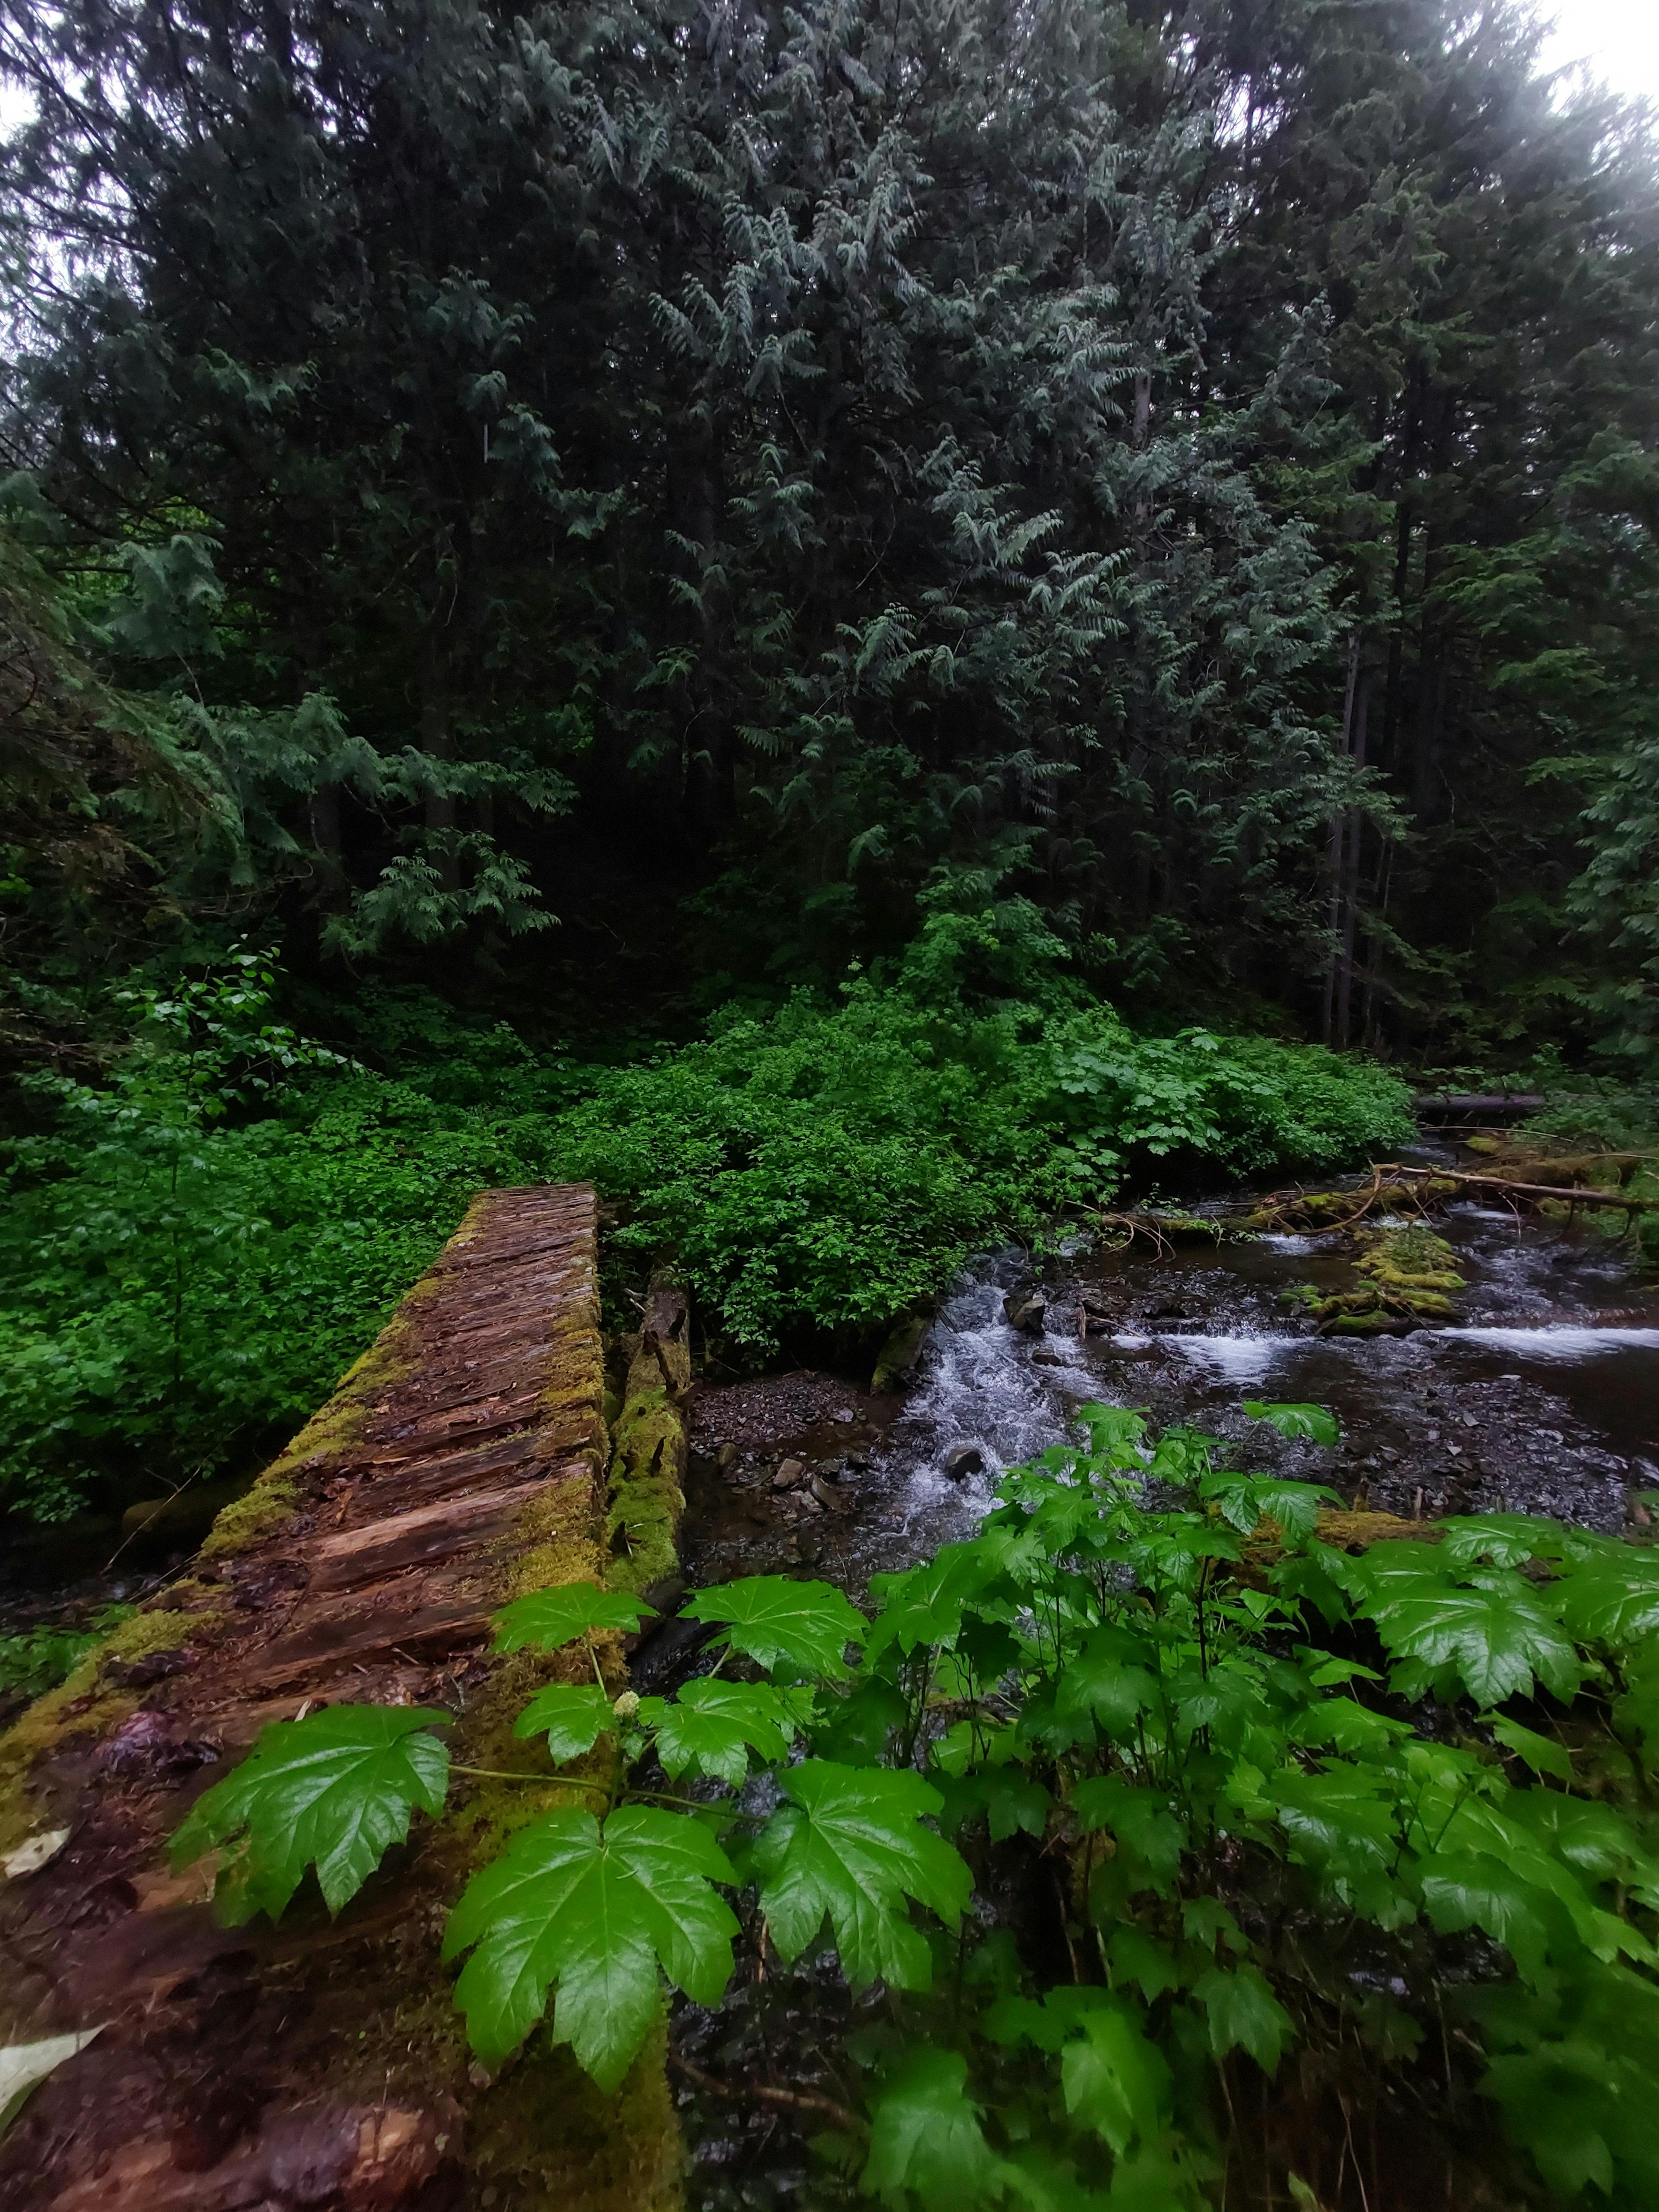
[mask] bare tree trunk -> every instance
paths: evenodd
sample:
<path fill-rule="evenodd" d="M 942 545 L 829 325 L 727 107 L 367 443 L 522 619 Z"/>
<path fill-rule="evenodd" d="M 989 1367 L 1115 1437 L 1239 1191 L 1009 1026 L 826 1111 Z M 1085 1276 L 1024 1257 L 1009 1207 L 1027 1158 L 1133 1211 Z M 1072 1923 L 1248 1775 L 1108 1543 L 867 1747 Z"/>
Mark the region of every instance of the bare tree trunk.
<path fill-rule="evenodd" d="M 454 734 L 443 656 L 435 635 L 435 616 L 422 644 L 418 726 L 421 750 L 437 763 L 447 763 L 454 758 Z M 457 806 L 452 793 L 429 787 L 424 797 L 424 821 L 428 832 L 453 833 L 457 827 Z M 453 893 L 459 885 L 459 863 L 449 836 L 434 858 L 443 890 Z"/>
<path fill-rule="evenodd" d="M 1333 950 L 1328 970 L 1322 1016 L 1322 1039 L 1328 1046 L 1335 1041 L 1339 971 L 1343 931 L 1344 854 L 1346 825 L 1346 811 L 1339 805 L 1332 809 L 1328 861 L 1330 888 L 1328 921 Z M 1358 693 L 1362 644 L 1362 629 L 1358 622 L 1351 635 L 1341 732 L 1341 750 L 1345 759 L 1350 756 Z"/>
<path fill-rule="evenodd" d="M 1340 903 L 1342 909 L 1340 950 L 1339 959 L 1334 1027 L 1339 1048 L 1346 1048 L 1352 1042 L 1351 1007 L 1357 939 L 1357 923 L 1364 817 L 1359 808 L 1350 808 L 1346 814 L 1341 859 Z M 1356 769 L 1364 768 L 1366 757 L 1370 678 L 1362 667 L 1356 672 L 1351 720 L 1352 731 L 1350 754 Z"/>

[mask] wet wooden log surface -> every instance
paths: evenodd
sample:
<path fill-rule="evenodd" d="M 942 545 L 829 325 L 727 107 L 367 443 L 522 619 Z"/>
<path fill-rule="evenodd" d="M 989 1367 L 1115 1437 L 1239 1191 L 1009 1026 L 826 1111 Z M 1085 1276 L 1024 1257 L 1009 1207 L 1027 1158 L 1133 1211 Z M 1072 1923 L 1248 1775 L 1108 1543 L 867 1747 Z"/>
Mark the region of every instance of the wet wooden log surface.
<path fill-rule="evenodd" d="M 164 1844 L 196 1795 L 223 1775 L 264 1724 L 321 1702 L 419 1703 L 451 1711 L 456 1758 L 534 1773 L 533 1747 L 514 1745 L 509 1720 L 530 1680 L 556 1678 L 560 1661 L 489 1655 L 489 1616 L 518 1588 L 603 1576 L 605 1456 L 594 1194 L 578 1185 L 486 1193 L 366 1358 L 242 1503 L 223 1516 L 191 1571 L 0 1741 L 0 1851 L 47 1862 L 0 1885 L 0 2044 L 101 2031 L 36 2091 L 0 2146 L 0 2203 L 9 2212 L 443 2211 L 496 2189 L 516 2206 L 623 2212 L 675 2201 L 673 2127 L 659 2061 L 607 2101 L 545 2039 L 501 2087 L 470 2063 L 436 1949 L 445 1907 L 507 1825 L 560 1800 L 550 1771 L 501 1808 L 453 1793 L 458 1819 L 418 1832 L 334 1923 L 306 1893 L 279 1926 L 222 1927 L 209 1900 L 212 1865 L 172 1873 Z"/>

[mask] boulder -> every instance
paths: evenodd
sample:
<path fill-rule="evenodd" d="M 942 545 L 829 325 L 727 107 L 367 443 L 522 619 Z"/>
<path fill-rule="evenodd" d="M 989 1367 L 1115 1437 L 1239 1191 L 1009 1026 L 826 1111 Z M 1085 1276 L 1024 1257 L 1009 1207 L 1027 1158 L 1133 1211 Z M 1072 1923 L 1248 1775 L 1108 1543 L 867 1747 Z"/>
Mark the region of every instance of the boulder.
<path fill-rule="evenodd" d="M 951 1446 L 945 1453 L 941 1462 L 942 1470 L 950 1480 L 960 1481 L 983 1471 L 986 1464 L 983 1451 L 976 1445 L 966 1442 Z"/>

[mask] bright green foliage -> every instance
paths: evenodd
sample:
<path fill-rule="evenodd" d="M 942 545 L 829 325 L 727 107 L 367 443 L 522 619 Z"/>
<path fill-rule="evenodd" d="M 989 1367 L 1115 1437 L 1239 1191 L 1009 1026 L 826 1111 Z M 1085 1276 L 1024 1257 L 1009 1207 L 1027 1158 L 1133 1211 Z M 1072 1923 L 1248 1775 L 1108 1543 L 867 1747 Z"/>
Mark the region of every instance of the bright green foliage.
<path fill-rule="evenodd" d="M 957 1853 L 921 1824 L 942 1808 L 940 1795 L 920 1777 L 908 1772 L 853 1769 L 818 1759 L 786 1769 L 778 1778 L 788 1802 L 773 1819 L 752 1850 L 753 1863 L 761 1878 L 760 1903 L 781 1956 L 793 1960 L 814 1942 L 828 1917 L 846 1975 L 855 1990 L 881 1978 L 901 1990 L 927 1987 L 931 1970 L 927 1946 L 903 1913 L 907 1896 L 931 1908 L 953 1927 L 969 1900 L 969 1872 Z"/>
<path fill-rule="evenodd" d="M 1648 1759 L 1659 1729 L 1659 1632 L 1650 1625 L 1650 1550 L 1511 1514 L 1446 1522 L 1437 1541 L 1389 1541 L 1352 1559 L 1321 1539 L 1318 1489 L 1226 1469 L 1212 1441 L 1181 1429 L 1154 1438 L 1137 1413 L 1084 1407 L 1084 1442 L 1009 1472 L 980 1535 L 875 1584 L 868 1626 L 828 1586 L 757 1576 L 696 1594 L 684 1613 L 723 1629 L 718 1668 L 672 1696 L 609 1701 L 596 1684 L 544 1689 L 519 1723 L 563 1759 L 614 1731 L 622 1769 L 595 1804 L 532 1820 L 472 1881 L 451 1917 L 447 1954 L 471 1953 L 457 1987 L 474 2048 L 495 2064 L 543 2019 L 604 2085 L 618 2083 L 672 1987 L 711 2006 L 726 1985 L 738 1921 L 721 1892 L 744 1887 L 786 1965 L 830 1944 L 875 2022 L 849 2049 L 872 2073 L 862 2187 L 898 2212 L 1000 2203 L 1073 2212 L 1117 2203 L 1197 2211 L 1218 2163 L 1217 2124 L 1244 2066 L 1273 2076 L 1294 2045 L 1349 2054 L 1348 2094 L 1381 2093 L 1352 2066 L 1410 2067 L 1422 2045 L 1443 2052 L 1448 2091 L 1501 2118 L 1509 2142 L 1482 2154 L 1564 2193 L 1592 2185 L 1617 2212 L 1644 2212 L 1658 2163 L 1650 2121 L 1659 2087 L 1659 1832 L 1619 1734 Z M 337 1904 L 406 1826 L 410 1802 L 441 1802 L 442 1752 L 416 1716 L 346 1708 L 276 1731 L 190 1815 L 179 1852 L 246 1832 L 239 1908 L 280 1910 L 309 1861 Z M 1065 1868 L 1069 1977 L 1048 1983 L 992 1902 L 1017 1865 Z M 600 1592 L 518 1601 L 524 1637 L 563 1642 L 612 1617 Z M 1360 1931 L 1388 1996 L 1328 1967 Z M 1296 1407 L 1293 1434 L 1329 1432 Z M 696 1798 L 665 1796 L 655 1765 Z"/>
<path fill-rule="evenodd" d="M 780 1576 L 744 1577 L 696 1594 L 684 1609 L 684 1618 L 721 1624 L 713 1643 L 747 1655 L 768 1670 L 780 1665 L 799 1673 L 833 1678 L 844 1674 L 846 1645 L 862 1640 L 866 1623 L 842 1592 L 822 1582 L 793 1582 Z"/>
<path fill-rule="evenodd" d="M 773 1017 L 718 1024 L 712 1039 L 645 1065 L 586 1071 L 536 1058 L 506 1030 L 466 1031 L 423 999 L 388 1003 L 368 1035 L 381 1049 L 430 1055 L 404 1080 L 376 1077 L 272 1018 L 277 978 L 266 960 L 245 953 L 167 992 L 137 983 L 121 1015 L 138 1026 L 107 1085 L 56 1079 L 44 1088 L 52 1126 L 3 1149 L 11 1188 L 0 1218 L 0 1316 L 9 1353 L 0 1420 L 0 1487 L 40 1517 L 73 1511 L 89 1485 L 142 1468 L 149 1483 L 192 1480 L 242 1461 L 313 1412 L 427 1263 L 480 1186 L 590 1176 L 624 1213 L 612 1254 L 674 1252 L 709 1327 L 738 1344 L 765 1347 L 801 1327 L 859 1338 L 942 1286 L 967 1256 L 1012 1231 L 1036 1238 L 1172 1151 L 1300 1170 L 1331 1165 L 1404 1132 L 1405 1087 L 1376 1067 L 1250 1039 L 1136 1039 L 1105 1006 L 969 1006 L 856 988 L 837 1012 L 801 995 Z M 1109 1090 L 1076 1074 L 1077 1040 L 1111 1037 L 1115 1074 Z"/>
<path fill-rule="evenodd" d="M 727 1682 L 704 1678 L 687 1683 L 674 1700 L 656 1698 L 641 1700 L 638 1716 L 640 1726 L 654 1729 L 657 1753 L 667 1775 L 676 1778 L 688 1772 L 738 1786 L 745 1779 L 750 1751 L 766 1765 L 781 1762 L 813 1707 L 809 1694 L 763 1684 Z"/>
<path fill-rule="evenodd" d="M 1206 2008 L 1212 2050 L 1218 2059 L 1235 2048 L 1244 2048 L 1267 2075 L 1275 2072 L 1285 2046 L 1295 2039 L 1295 2024 L 1273 1996 L 1260 1969 L 1249 1963 L 1236 1969 L 1212 1968 L 1194 1984 L 1194 1996 Z"/>
<path fill-rule="evenodd" d="M 1632 1561 L 1625 1547 L 1606 1541 L 1576 1545 L 1577 1562 L 1566 1588 L 1561 1618 L 1571 1634 L 1585 1643 L 1621 1649 L 1647 1642 L 1659 1631 L 1659 1556 L 1650 1553 Z"/>
<path fill-rule="evenodd" d="M 274 1018 L 276 975 L 263 956 L 240 951 L 165 991 L 140 977 L 114 995 L 127 1034 L 107 1082 L 29 1078 L 51 1124 L 0 1147 L 8 1193 L 0 1216 L 0 1323 L 7 1340 L 6 1389 L 0 1397 L 0 1494 L 40 1519 L 67 1516 L 96 1482 L 143 1476 L 145 1495 L 250 1462 L 307 1419 L 378 1330 L 482 1186 L 534 1180 L 535 1156 L 520 1121 L 484 1116 L 374 1078 Z"/>
<path fill-rule="evenodd" d="M 86 1654 L 135 1608 L 120 1604 L 100 1607 L 83 1630 L 51 1626 L 0 1638 L 0 1698 L 21 1693 L 33 1699 L 63 1681 Z"/>
<path fill-rule="evenodd" d="M 617 2088 L 659 2009 L 658 1967 L 702 2005 L 717 2004 L 730 1976 L 736 1918 L 713 1885 L 735 1879 L 714 1836 L 695 1820 L 638 1804 L 619 1808 L 600 1823 L 583 1808 L 556 1810 L 519 1831 L 501 1857 L 475 1876 L 449 1918 L 444 1955 L 473 1950 L 456 1989 L 473 2046 L 488 2065 L 498 2063 L 520 2042 L 544 2010 L 550 1984 L 558 1984 L 552 2032 L 605 2089 Z"/>
<path fill-rule="evenodd" d="M 1334 1446 L 1339 1440 L 1338 1425 L 1328 1409 L 1313 1405 L 1245 1401 L 1241 1410 L 1251 1419 L 1266 1421 L 1288 1440 L 1307 1438 L 1324 1446 Z"/>
<path fill-rule="evenodd" d="M 1308 1049 L 1191 1030 L 1170 1039 L 1136 1037 L 1112 1010 L 1048 977 L 1028 976 L 1034 995 L 996 1003 L 929 989 L 914 972 L 885 990 L 856 980 L 834 1012 L 802 993 L 771 1018 L 732 1018 L 665 1060 L 608 1073 L 559 1120 L 550 1159 L 558 1174 L 589 1177 L 628 1210 L 617 1242 L 644 1255 L 672 1248 L 700 1305 L 738 1345 L 765 1351 L 800 1326 L 871 1333 L 940 1287 L 972 1253 L 1011 1231 L 1036 1238 L 1063 1208 L 1106 1202 L 1127 1182 L 1170 1162 L 1314 1172 L 1408 1134 L 1405 1088 L 1382 1069 Z M 1007 928 L 988 910 L 981 919 L 994 945 Z M 1049 937 L 1062 971 L 1066 945 Z"/>
<path fill-rule="evenodd" d="M 220 1877 L 218 1894 L 234 1923 L 263 1912 L 279 1917 L 310 1864 L 331 1912 L 337 1912 L 357 1892 L 392 1845 L 407 1838 L 410 1812 L 417 1808 L 435 1817 L 443 1808 L 448 1782 L 448 1751 L 428 1730 L 449 1716 L 417 1708 L 337 1706 L 264 1729 L 245 1762 L 200 1798 L 171 1841 L 174 1865 L 185 1864 L 214 1846 L 230 1845 L 232 1855 Z"/>
<path fill-rule="evenodd" d="M 1400 1542 L 1380 1547 L 1346 1572 L 1351 1589 L 1360 1594 L 1386 1649 L 1395 1657 L 1416 1663 L 1399 1678 L 1414 1686 L 1449 1678 L 1485 1706 L 1531 1693 L 1535 1678 L 1559 1697 L 1571 1698 L 1585 1672 L 1555 1608 L 1513 1568 L 1456 1566 L 1433 1545 Z M 1568 1604 L 1583 1613 L 1577 1577 Z"/>
<path fill-rule="evenodd" d="M 556 1763 L 571 1760 L 590 1749 L 600 1734 L 614 1726 L 612 1702 L 605 1690 L 597 1684 L 548 1686 L 539 1691 L 514 1722 L 514 1734 L 520 1738 L 545 1734 L 549 1755 Z"/>
<path fill-rule="evenodd" d="M 526 1594 L 511 1601 L 495 1615 L 495 1649 L 504 1651 L 532 1647 L 555 1651 L 595 1628 L 635 1632 L 653 1609 L 635 1596 L 604 1589 L 586 1582 L 574 1582 Z"/>
<path fill-rule="evenodd" d="M 1067 2114 L 1100 2136 L 1120 2158 L 1138 2141 L 1148 2145 L 1156 2143 L 1168 2119 L 1170 2088 L 1170 2069 L 1127 2006 L 1110 2003 L 1091 2009 L 1081 2016 L 1079 2033 L 1061 2046 L 1061 2087 Z"/>
<path fill-rule="evenodd" d="M 874 2100 L 871 2118 L 869 2154 L 860 2181 L 865 2191 L 896 2208 L 918 2201 L 925 2212 L 956 2212 L 981 2200 L 989 2154 L 975 2106 L 966 2094 L 967 2063 L 956 2052 L 926 2046 L 908 2052 Z"/>
<path fill-rule="evenodd" d="M 1544 1688 L 1582 1714 L 1610 1656 L 1620 1724 L 1645 1741 L 1653 1677 L 1642 1656 L 1649 1552 L 1512 1515 L 1448 1523 L 1443 1543 L 1390 1543 L 1350 1559 L 1319 1540 L 1319 1490 L 1227 1471 L 1209 1441 L 1179 1431 L 1154 1441 L 1134 1414 L 1092 1407 L 1080 1415 L 1089 1442 L 1010 1473 L 981 1536 L 881 1585 L 866 1660 L 900 1697 L 888 1719 L 892 1756 L 924 1746 L 960 1844 L 1021 1832 L 999 1803 L 1010 1780 L 1036 1785 L 1047 1847 L 1068 1835 L 1088 1871 L 1085 1935 L 1096 1942 L 1102 1984 L 1030 1996 L 1000 1967 L 994 2003 L 950 2014 L 999 2172 L 1033 2157 L 1087 2173 L 1076 2131 L 1093 2132 L 1114 2155 L 1113 2202 L 1198 2203 L 1212 2118 L 1194 2094 L 1194 2052 L 1274 2073 L 1292 2042 L 1329 2034 L 1323 1948 L 1361 1921 L 1408 1993 L 1400 2003 L 1351 1994 L 1346 2034 L 1380 2066 L 1408 2063 L 1443 2006 L 1486 2017 L 1457 1985 L 1439 1984 L 1422 1936 L 1477 1932 L 1506 1954 L 1504 2034 L 1550 2052 L 1543 2068 L 1493 2067 L 1471 2081 L 1509 2112 L 1555 2082 L 1553 2116 L 1521 2112 L 1510 2135 L 1552 2176 L 1577 2155 L 1635 2212 L 1650 2153 L 1629 2124 L 1606 2156 L 1610 2081 L 1659 2093 L 1659 2072 L 1606 2042 L 1591 2138 L 1576 2136 L 1584 2094 L 1554 2021 L 1584 1981 L 1650 1988 L 1658 1869 L 1644 1813 L 1582 1796 L 1568 1747 L 1512 1714 L 1478 1710 Z M 1375 1704 L 1382 1661 L 1397 1695 L 1442 1699 L 1464 1726 L 1419 1728 Z M 1244 1539 L 1273 1534 L 1279 1550 L 1266 1578 L 1237 1579 Z M 1034 2121 L 1029 2048 L 1057 2069 L 1059 2097 Z M 1138 1486 L 1148 1472 L 1187 1491 L 1186 1509 L 1146 1511 Z M 1331 1437 L 1328 1415 L 1287 1408 L 1291 1435 Z M 1305 1641 L 1304 1611 L 1320 1615 L 1321 1643 Z M 949 1726 L 925 1718 L 943 1693 Z M 1367 1656 L 1332 1656 L 1325 1638 Z"/>

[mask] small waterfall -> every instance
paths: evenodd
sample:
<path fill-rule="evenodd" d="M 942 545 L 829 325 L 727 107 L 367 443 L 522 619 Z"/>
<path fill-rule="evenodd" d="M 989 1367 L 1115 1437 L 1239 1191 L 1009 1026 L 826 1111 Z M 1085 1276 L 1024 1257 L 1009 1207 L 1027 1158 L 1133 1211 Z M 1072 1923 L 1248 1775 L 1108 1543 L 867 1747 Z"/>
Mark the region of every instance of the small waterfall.
<path fill-rule="evenodd" d="M 1115 1395 L 1087 1366 L 1079 1340 L 1051 1328 L 1037 1337 L 1011 1327 L 1004 1313 L 1008 1293 L 1031 1279 L 1030 1262 L 1019 1248 L 1009 1248 L 982 1262 L 946 1299 L 927 1340 L 916 1386 L 888 1438 L 882 1465 L 904 1481 L 901 1495 L 908 1528 L 935 1542 L 970 1534 L 985 1512 L 1001 1473 L 1065 1438 L 1078 1405 Z M 945 1471 L 950 1455 L 964 1449 L 978 1452 L 982 1464 L 958 1479 Z"/>

